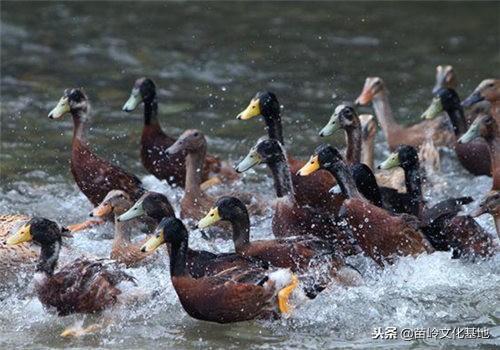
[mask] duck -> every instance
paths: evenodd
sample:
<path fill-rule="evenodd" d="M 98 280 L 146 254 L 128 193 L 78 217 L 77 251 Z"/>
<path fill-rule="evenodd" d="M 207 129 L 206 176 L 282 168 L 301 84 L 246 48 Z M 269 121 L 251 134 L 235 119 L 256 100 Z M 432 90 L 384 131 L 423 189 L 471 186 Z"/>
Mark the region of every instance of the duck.
<path fill-rule="evenodd" d="M 458 85 L 458 82 L 457 78 L 456 73 L 452 65 L 437 65 L 436 68 L 435 84 L 432 90 L 432 93 L 435 94 L 439 89 L 444 87 L 449 88 L 456 89 Z"/>
<path fill-rule="evenodd" d="M 365 164 L 372 170 L 374 170 L 374 153 L 375 139 L 377 131 L 377 123 L 374 115 L 370 114 L 361 114 L 357 117 L 359 117 L 361 128 L 362 141 L 361 142 L 361 163 Z"/>
<path fill-rule="evenodd" d="M 234 253 L 223 253 L 215 254 L 207 251 L 187 249 L 186 257 L 190 276 L 197 278 L 207 275 L 215 275 L 227 269 L 236 268 L 251 268 L 255 267 L 264 268 L 269 268 L 269 264 L 259 260 L 243 257 Z M 156 192 L 148 191 L 135 203 L 132 206 L 129 210 L 117 217 L 117 222 L 124 222 L 141 217 L 147 217 L 153 220 L 157 227 L 164 218 L 175 218 L 175 213 L 168 199 L 164 194 Z M 167 253 L 171 256 L 170 244 L 167 244 Z"/>
<path fill-rule="evenodd" d="M 184 189 L 185 183 L 185 172 L 186 174 L 185 162 L 186 152 L 181 152 L 169 155 L 165 151 L 176 142 L 176 138 L 169 135 L 163 131 L 158 118 L 158 106 L 156 90 L 156 86 L 152 79 L 144 77 L 135 80 L 130 97 L 123 106 L 122 110 L 126 112 L 133 112 L 142 101 L 144 108 L 144 124 L 141 139 L 141 160 L 144 167 L 148 172 L 161 180 L 165 180 L 171 185 L 178 186 Z M 207 154 L 204 160 L 202 182 L 209 180 L 210 174 L 214 174 L 222 181 L 227 181 L 235 178 L 233 170 L 224 163 L 220 161 L 217 157 Z"/>
<path fill-rule="evenodd" d="M 31 245 L 27 243 L 20 244 L 16 246 L 10 246 L 6 244 L 9 235 L 11 235 L 13 230 L 21 226 L 30 220 L 30 217 L 23 214 L 4 214 L 0 216 L 0 280 L 4 286 L 9 282 L 14 280 L 23 269 L 31 267 L 36 261 L 38 255 L 36 249 Z"/>
<path fill-rule="evenodd" d="M 440 88 L 437 92 L 430 105 L 421 117 L 424 119 L 431 120 L 444 110 L 451 121 L 455 135 L 454 140 L 454 148 L 458 159 L 463 167 L 473 175 L 486 175 L 491 176 L 491 162 L 488 156 L 488 146 L 484 140 L 475 140 L 470 142 L 466 145 L 456 142 L 467 130 L 467 126 L 466 121 L 459 97 L 455 90 L 447 88 Z"/>
<path fill-rule="evenodd" d="M 458 144 L 465 146 L 465 147 L 474 140 L 478 138 L 483 138 L 486 142 L 488 147 L 491 165 L 491 171 L 493 179 L 492 190 L 496 191 L 500 190 L 500 137 L 498 125 L 494 117 L 488 114 L 484 114 L 477 117 L 466 132 L 458 139 Z"/>
<path fill-rule="evenodd" d="M 413 227 L 403 218 L 392 214 L 386 210 L 371 203 L 360 193 L 352 176 L 350 169 L 337 149 L 326 144 L 318 146 L 308 163 L 299 171 L 299 175 L 306 176 L 321 168 L 330 171 L 335 177 L 345 198 L 341 208 L 340 215 L 352 229 L 355 240 L 363 252 L 383 267 L 387 263 L 393 263 L 398 256 L 415 256 L 426 253 L 432 253 L 434 250 L 421 231 Z"/>
<path fill-rule="evenodd" d="M 208 209 L 209 210 L 216 200 L 208 194 L 201 188 L 202 180 L 202 175 L 200 170 L 203 164 L 207 148 L 207 142 L 205 136 L 200 130 L 194 129 L 187 129 L 177 140 L 177 141 L 166 150 L 167 154 L 174 154 L 180 152 L 186 152 L 186 178 L 184 195 L 180 203 L 181 210 L 180 215 L 182 219 L 189 219 L 198 220 L 202 218 Z M 251 210 L 259 214 L 263 209 L 259 203 L 253 200 L 253 195 L 238 192 L 237 196 L 245 198 L 247 202 L 252 203 Z"/>
<path fill-rule="evenodd" d="M 476 105 L 486 100 L 489 104 L 489 114 L 494 117 L 497 123 L 500 123 L 500 79 L 486 79 L 481 82 L 469 96 L 462 102 L 462 106 L 469 109 Z"/>
<path fill-rule="evenodd" d="M 321 209 L 326 210 L 330 210 L 335 203 L 332 198 L 328 193 L 329 189 L 335 185 L 335 179 L 327 172 L 320 171 L 308 178 L 304 178 L 296 176 L 296 172 L 304 165 L 304 161 L 298 160 L 287 154 L 287 159 L 292 175 L 292 184 L 294 188 L 296 199 L 299 204 Z M 245 121 L 261 115 L 266 125 L 267 132 L 270 139 L 275 139 L 285 146 L 282 129 L 281 114 L 280 104 L 277 97 L 273 92 L 265 91 L 259 91 L 251 100 L 247 108 L 238 114 L 235 119 Z"/>
<path fill-rule="evenodd" d="M 362 122 L 353 106 L 349 104 L 340 104 L 335 109 L 327 124 L 323 127 L 319 133 L 320 138 L 332 135 L 338 130 L 345 130 L 347 148 L 345 154 L 345 160 L 348 165 L 352 166 L 361 162 L 362 156 L 364 134 Z M 377 181 L 381 186 L 382 195 L 385 196 L 386 202 L 397 211 L 400 206 L 399 200 L 393 199 L 393 197 L 398 195 L 398 192 L 404 192 L 404 175 L 403 170 L 399 171 L 379 173 L 375 174 Z M 373 164 L 373 149 L 368 151 L 370 159 L 369 162 Z M 386 184 L 392 185 L 387 188 Z M 371 132 L 375 133 L 376 130 Z"/>
<path fill-rule="evenodd" d="M 458 215 L 463 205 L 472 203 L 473 199 L 469 197 L 450 198 L 442 201 L 431 207 L 426 206 L 421 187 L 421 179 L 419 173 L 419 164 L 418 153 L 414 147 L 407 145 L 402 145 L 383 162 L 380 167 L 388 169 L 398 166 L 404 169 L 407 186 L 409 212 L 420 220 L 419 227 L 436 250 L 445 251 L 452 251 L 454 258 L 485 257 L 490 256 L 496 251 L 496 246 L 490 235 L 469 215 Z"/>
<path fill-rule="evenodd" d="M 261 318 L 277 317 L 290 314 L 291 310 L 289 299 L 299 282 L 297 277 L 288 269 L 265 269 L 257 267 L 240 268 L 236 267 L 224 270 L 214 275 L 198 277 L 191 276 L 188 267 L 188 232 L 182 221 L 176 218 L 163 218 L 153 236 L 142 248 L 146 252 L 151 251 L 163 244 L 169 244 L 171 248 L 170 265 L 170 279 L 182 306 L 189 316 L 199 320 L 220 323 L 229 323 L 245 321 Z"/>
<path fill-rule="evenodd" d="M 323 271 L 327 270 L 329 275 L 318 285 L 314 285 L 314 293 L 323 290 L 331 279 L 342 280 L 342 272 L 346 270 L 344 258 L 339 252 L 338 248 L 334 242 L 322 239 L 312 235 L 308 235 L 264 240 L 250 241 L 250 220 L 246 206 L 237 198 L 229 196 L 223 196 L 218 198 L 214 206 L 203 219 L 198 222 L 198 228 L 203 229 L 221 221 L 226 221 L 232 224 L 233 234 L 232 238 L 236 253 L 242 256 L 256 258 L 267 262 L 275 267 L 290 268 L 293 273 L 307 274 L 308 270 L 321 266 Z"/>
<path fill-rule="evenodd" d="M 124 191 L 118 190 L 111 190 L 100 205 L 94 208 L 90 214 L 93 217 L 105 217 L 109 215 L 113 215 L 115 219 L 114 224 L 115 231 L 111 250 L 110 259 L 115 261 L 128 267 L 134 267 L 139 265 L 152 254 L 142 253 L 141 248 L 144 242 L 133 243 L 131 238 L 137 228 L 131 221 L 117 221 L 118 217 L 129 210 L 133 203 L 128 195 Z"/>
<path fill-rule="evenodd" d="M 59 119 L 68 113 L 72 114 L 74 126 L 70 167 L 74 179 L 81 192 L 87 197 L 94 207 L 99 205 L 111 190 L 118 189 L 125 192 L 135 201 L 145 192 L 141 181 L 136 176 L 98 156 L 92 151 L 87 140 L 86 134 L 90 108 L 89 99 L 82 89 L 75 88 L 65 90 L 63 95 L 56 106 L 49 112 L 48 117 L 51 119 Z"/>
<path fill-rule="evenodd" d="M 389 102 L 388 91 L 383 80 L 379 77 L 367 77 L 363 89 L 361 93 L 355 102 L 358 105 L 366 105 L 372 101 L 375 114 L 380 124 L 390 150 L 391 151 L 395 150 L 399 144 L 406 144 L 418 147 L 424 143 L 428 138 L 432 139 L 434 146 L 446 146 L 453 145 L 455 138 L 453 133 L 450 129 L 447 120 L 443 117 L 432 120 L 426 120 L 410 126 L 404 126 L 396 122 Z"/>
<path fill-rule="evenodd" d="M 478 206 L 471 214 L 474 217 L 478 217 L 485 214 L 489 214 L 492 215 L 495 223 L 496 232 L 498 237 L 500 237 L 500 191 L 490 191 L 483 199 Z"/>
<path fill-rule="evenodd" d="M 94 260 L 79 258 L 56 271 L 63 238 L 70 237 L 69 230 L 48 219 L 39 217 L 33 217 L 12 236 L 8 238 L 7 245 L 12 246 L 32 241 L 40 245 L 41 253 L 36 268 L 34 279 L 36 292 L 39 300 L 46 308 L 54 309 L 59 316 L 64 316 L 75 313 L 94 313 L 99 312 L 116 304 L 119 300 L 121 291 L 118 287 L 119 283 L 126 281 L 135 284 L 135 279 L 104 259 Z"/>
<path fill-rule="evenodd" d="M 314 235 L 324 239 L 337 241 L 346 255 L 350 255 L 355 251 L 353 239 L 349 230 L 344 230 L 337 222 L 335 216 L 338 211 L 339 205 L 328 211 L 323 211 L 307 206 L 299 205 L 292 184 L 291 175 L 284 148 L 278 140 L 261 137 L 242 161 L 237 164 L 236 171 L 242 173 L 261 163 L 267 165 L 273 177 L 276 196 L 272 221 L 272 231 L 275 237 L 284 237 L 308 235 Z M 337 195 L 337 202 L 342 203 L 343 197 Z"/>

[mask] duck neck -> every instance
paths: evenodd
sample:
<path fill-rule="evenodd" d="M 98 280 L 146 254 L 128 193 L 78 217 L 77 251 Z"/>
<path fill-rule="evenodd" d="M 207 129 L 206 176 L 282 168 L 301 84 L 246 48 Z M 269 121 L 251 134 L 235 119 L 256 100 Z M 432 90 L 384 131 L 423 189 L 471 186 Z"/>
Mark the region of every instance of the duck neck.
<path fill-rule="evenodd" d="M 185 194 L 189 196 L 198 196 L 201 192 L 200 186 L 202 182 L 203 170 L 203 163 L 205 158 L 206 150 L 206 145 L 205 145 L 196 152 L 191 152 L 187 154 L 185 159 L 186 171 Z"/>
<path fill-rule="evenodd" d="M 236 252 L 238 253 L 248 245 L 250 241 L 250 222 L 249 218 L 248 213 L 242 213 L 232 218 L 230 222 L 231 222 L 233 233 L 233 240 Z"/>
<path fill-rule="evenodd" d="M 131 239 L 133 228 L 131 221 L 118 221 L 117 219 L 119 215 L 115 215 L 115 232 L 114 236 L 113 245 L 119 245 L 122 243 L 127 243 L 127 244 L 131 242 Z"/>
<path fill-rule="evenodd" d="M 292 183 L 291 175 L 286 158 L 285 154 L 283 152 L 277 160 L 267 163 L 270 169 L 273 177 L 276 194 L 277 198 L 287 197 L 294 198 L 294 193 Z"/>
<path fill-rule="evenodd" d="M 450 119 L 456 136 L 459 137 L 464 134 L 467 130 L 466 123 L 463 110 L 461 106 L 457 106 L 453 108 L 446 111 Z"/>
<path fill-rule="evenodd" d="M 187 236 L 179 242 L 175 242 L 170 245 L 170 271 L 171 277 L 177 277 L 184 276 L 188 274 L 186 267 L 186 259 L 188 248 L 188 240 Z"/>
<path fill-rule="evenodd" d="M 158 113 L 158 105 L 156 96 L 155 96 L 149 101 L 144 101 L 144 124 L 147 125 L 155 126 L 160 127 L 157 115 Z"/>
<path fill-rule="evenodd" d="M 375 95 L 372 102 L 375 113 L 385 137 L 390 145 L 394 135 L 400 131 L 402 127 L 398 124 L 394 118 L 392 110 L 390 105 L 387 91 L 382 90 Z"/>
<path fill-rule="evenodd" d="M 283 146 L 284 144 L 282 129 L 281 116 L 279 110 L 276 114 L 268 115 L 264 116 L 265 123 L 269 138 L 272 139 L 278 140 Z"/>
<path fill-rule="evenodd" d="M 337 182 L 341 189 L 343 195 L 348 198 L 363 198 L 358 189 L 347 164 L 343 161 L 339 161 L 335 163 L 331 163 L 323 168 L 328 171 L 336 178 Z"/>
<path fill-rule="evenodd" d="M 495 183 L 495 169 L 500 169 L 500 139 L 497 137 L 491 137 L 486 139 L 488 146 L 490 154 L 491 164 L 492 175 Z M 493 185 L 497 185 L 499 184 L 495 184 Z"/>
<path fill-rule="evenodd" d="M 346 162 L 350 165 L 358 163 L 361 161 L 361 125 L 356 126 L 351 128 L 346 129 L 346 141 L 347 145 L 346 154 Z"/>
<path fill-rule="evenodd" d="M 73 122 L 74 124 L 73 137 L 73 141 L 77 140 L 85 143 L 87 139 L 87 125 L 88 115 L 87 108 L 79 110 L 75 111 L 72 111 Z"/>
<path fill-rule="evenodd" d="M 365 164 L 366 165 L 371 169 L 373 170 L 374 166 L 374 137 L 369 137 L 367 138 L 363 138 L 362 140 L 361 153 L 361 163 Z"/>
<path fill-rule="evenodd" d="M 495 225 L 496 229 L 497 236 L 500 238 L 500 215 L 496 215 L 498 216 L 494 216 Z"/>
<path fill-rule="evenodd" d="M 418 208 L 420 204 L 424 202 L 422 191 L 422 185 L 420 173 L 418 166 L 412 166 L 403 168 L 405 175 L 405 182 L 407 193 L 411 194 L 410 195 L 410 199 L 411 203 L 414 208 Z"/>
<path fill-rule="evenodd" d="M 38 264 L 37 265 L 36 272 L 41 272 L 47 275 L 53 275 L 55 269 L 57 265 L 60 250 L 61 246 L 61 241 L 57 241 L 51 244 L 41 246 L 41 252 Z"/>

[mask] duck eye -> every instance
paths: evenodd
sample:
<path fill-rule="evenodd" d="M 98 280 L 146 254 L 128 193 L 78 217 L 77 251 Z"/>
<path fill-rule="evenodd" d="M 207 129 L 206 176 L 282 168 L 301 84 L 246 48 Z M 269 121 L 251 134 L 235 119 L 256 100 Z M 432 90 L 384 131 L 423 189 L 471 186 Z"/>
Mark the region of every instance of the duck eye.
<path fill-rule="evenodd" d="M 195 132 L 194 135 L 196 137 L 198 137 L 199 133 L 197 132 Z"/>

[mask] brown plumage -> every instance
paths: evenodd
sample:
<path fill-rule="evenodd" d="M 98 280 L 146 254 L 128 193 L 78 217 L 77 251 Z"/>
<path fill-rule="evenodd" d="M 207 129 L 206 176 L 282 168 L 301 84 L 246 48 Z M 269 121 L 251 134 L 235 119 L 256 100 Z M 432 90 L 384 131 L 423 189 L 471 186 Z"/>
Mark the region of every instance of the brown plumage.
<path fill-rule="evenodd" d="M 435 118 L 440 112 L 445 111 L 452 123 L 455 136 L 454 145 L 455 152 L 458 159 L 464 168 L 474 175 L 487 175 L 491 176 L 491 162 L 488 153 L 488 147 L 485 141 L 480 139 L 474 140 L 464 145 L 456 141 L 467 131 L 467 124 L 458 94 L 452 89 L 441 88 L 437 91 L 436 95 L 428 109 L 423 113 L 422 117 L 429 119 Z"/>
<path fill-rule="evenodd" d="M 167 153 L 171 153 L 186 152 L 186 173 L 185 192 L 180 204 L 181 208 L 181 218 L 189 218 L 197 220 L 201 219 L 206 211 L 213 205 L 215 199 L 201 189 L 202 178 L 200 170 L 206 155 L 207 143 L 205 137 L 201 131 L 194 129 L 190 129 L 185 131 L 173 145 L 167 149 Z M 264 210 L 259 202 L 251 204 L 250 209 L 254 212 L 260 213 Z M 251 200 L 253 196 L 248 196 L 242 193 L 234 192 L 234 195 L 243 200 Z"/>
<path fill-rule="evenodd" d="M 233 253 L 226 253 L 216 254 L 206 251 L 200 251 L 187 248 L 186 257 L 186 263 L 190 275 L 197 278 L 206 275 L 211 275 L 216 274 L 229 268 L 243 268 L 259 266 L 266 268 L 268 264 L 245 258 Z M 174 218 L 175 214 L 167 198 L 162 194 L 154 192 L 146 192 L 129 210 L 118 217 L 117 222 L 124 222 L 136 218 L 140 216 L 144 216 L 154 220 L 157 226 L 165 218 Z M 171 255 L 170 244 L 165 244 L 169 255 Z"/>
<path fill-rule="evenodd" d="M 251 149 L 246 157 L 237 165 L 236 170 L 239 172 L 244 172 L 256 165 L 261 163 L 266 164 L 269 168 L 273 177 L 276 196 L 272 224 L 273 234 L 277 237 L 283 237 L 305 235 L 314 235 L 319 237 L 338 241 L 346 254 L 349 254 L 355 251 L 349 230 L 337 225 L 334 214 L 336 208 L 334 207 L 329 211 L 302 205 L 298 203 L 292 184 L 290 171 L 283 147 L 277 139 L 269 139 L 266 137 L 258 140 L 256 145 Z M 342 203 L 344 197 L 336 195 L 331 202 L 335 202 L 336 207 L 341 207 L 338 203 Z M 332 196 L 328 192 L 327 196 Z"/>
<path fill-rule="evenodd" d="M 463 101 L 462 104 L 465 108 L 469 108 L 474 106 L 477 104 L 481 104 L 484 100 L 488 104 L 489 102 L 489 112 L 495 119 L 498 125 L 500 122 L 500 79 L 486 79 L 481 82 L 471 94 L 468 98 Z"/>
<path fill-rule="evenodd" d="M 63 237 L 67 235 L 66 230 L 52 221 L 41 218 L 33 218 L 13 236 L 9 238 L 8 244 L 17 244 L 31 240 L 41 245 L 41 252 L 35 275 L 35 288 L 40 302 L 46 307 L 56 309 L 59 315 L 67 315 L 73 313 L 95 313 L 113 305 L 117 302 L 120 291 L 116 286 L 122 281 L 130 281 L 135 283 L 133 278 L 121 271 L 114 268 L 103 260 L 93 261 L 81 258 L 67 265 L 55 272 Z"/>
<path fill-rule="evenodd" d="M 320 171 L 306 178 L 298 176 L 295 174 L 306 162 L 298 160 L 287 153 L 287 161 L 290 169 L 292 182 L 296 200 L 299 205 L 305 205 L 326 210 L 331 210 L 338 207 L 340 203 L 334 198 L 328 194 L 329 189 L 336 185 L 335 180 L 328 172 Z M 236 117 L 240 120 L 246 120 L 258 116 L 262 116 L 270 139 L 275 139 L 285 146 L 282 130 L 281 115 L 280 105 L 275 94 L 271 92 L 258 92 L 252 100 L 247 108 Z"/>
<path fill-rule="evenodd" d="M 401 144 L 411 145 L 418 148 L 427 138 L 431 137 L 435 146 L 453 146 L 455 139 L 454 134 L 447 120 L 443 117 L 436 118 L 435 120 L 426 120 L 416 124 L 407 127 L 397 123 L 393 116 L 392 110 L 389 103 L 388 92 L 382 79 L 378 77 L 368 77 L 365 82 L 362 92 L 356 101 L 357 104 L 364 105 L 372 102 L 375 113 L 391 151 Z"/>
<path fill-rule="evenodd" d="M 483 257 L 487 257 L 492 256 L 499 251 L 499 247 L 491 235 L 486 232 L 474 219 L 469 216 L 457 216 L 450 220 L 443 230 L 443 236 L 449 237 L 449 245 L 453 253 L 454 257 L 468 258 Z"/>
<path fill-rule="evenodd" d="M 464 149 L 475 140 L 479 137 L 485 140 L 487 144 L 489 152 L 489 156 L 491 164 L 491 171 L 493 178 L 492 190 L 496 191 L 500 190 L 500 137 L 498 124 L 492 116 L 484 114 L 477 117 L 471 125 L 466 133 L 459 139 L 458 144 Z"/>
<path fill-rule="evenodd" d="M 68 113 L 72 114 L 74 125 L 74 131 L 72 144 L 71 167 L 72 174 L 78 186 L 82 192 L 95 207 L 102 201 L 109 191 L 116 189 L 122 190 L 135 200 L 139 198 L 144 191 L 140 180 L 135 176 L 102 158 L 93 153 L 89 146 L 85 136 L 88 117 L 89 105 L 87 96 L 80 89 L 72 89 L 65 91 L 63 96 L 56 107 L 49 114 L 49 118 L 53 119 L 57 119 Z"/>
<path fill-rule="evenodd" d="M 315 236 L 309 235 L 254 241 L 250 241 L 250 220 L 245 205 L 237 198 L 228 196 L 219 198 L 212 209 L 208 213 L 198 224 L 198 228 L 204 228 L 220 221 L 228 221 L 233 228 L 233 242 L 236 253 L 242 256 L 255 258 L 266 262 L 276 267 L 288 268 L 300 274 L 302 280 L 306 279 L 308 283 L 305 290 L 309 297 L 314 297 L 330 283 L 334 280 L 344 284 L 354 283 L 350 281 L 343 280 L 341 269 L 346 269 L 343 255 L 339 252 L 340 248 L 333 241 L 321 239 Z M 323 273 L 317 272 L 319 267 Z"/>
<path fill-rule="evenodd" d="M 202 320 L 221 323 L 239 322 L 267 316 L 276 312 L 276 298 L 282 288 L 289 284 L 293 284 L 293 277 L 288 270 L 276 270 L 270 271 L 257 267 L 243 269 L 236 267 L 225 270 L 215 275 L 201 277 L 197 278 L 191 275 L 186 267 L 186 255 L 188 247 L 188 233 L 181 221 L 174 218 L 163 219 L 158 228 L 154 237 L 144 246 L 144 250 L 154 249 L 164 243 L 169 243 L 171 247 L 170 270 L 171 280 L 184 310 L 192 317 Z"/>
<path fill-rule="evenodd" d="M 497 236 L 500 236 L 500 191 L 491 191 L 485 196 L 478 206 L 471 215 L 475 217 L 480 216 L 484 214 L 488 214 L 492 215 L 495 223 L 496 230 Z"/>
<path fill-rule="evenodd" d="M 140 102 L 144 102 L 144 124 L 141 139 L 141 162 L 148 172 L 160 179 L 165 180 L 172 185 L 176 185 L 181 187 L 185 187 L 185 152 L 168 155 L 166 151 L 177 139 L 165 133 L 162 129 L 158 119 L 158 106 L 156 94 L 156 87 L 153 81 L 147 78 L 139 78 L 135 83 L 130 97 L 123 107 L 124 111 L 129 112 L 133 111 Z M 223 180 L 233 180 L 236 174 L 224 163 L 220 161 L 217 157 L 207 154 L 203 164 L 203 172 L 202 181 L 206 181 L 211 174 L 217 176 Z"/>
<path fill-rule="evenodd" d="M 301 175 L 306 175 L 320 168 L 330 171 L 336 178 L 346 199 L 343 204 L 340 213 L 341 217 L 345 219 L 347 223 L 352 229 L 354 237 L 362 250 L 380 264 L 393 261 L 397 256 L 416 255 L 427 252 L 433 252 L 433 248 L 421 232 L 417 230 L 402 217 L 392 215 L 387 211 L 368 202 L 359 192 L 349 169 L 336 149 L 327 145 L 321 145 L 316 150 L 311 160 L 301 171 Z"/>

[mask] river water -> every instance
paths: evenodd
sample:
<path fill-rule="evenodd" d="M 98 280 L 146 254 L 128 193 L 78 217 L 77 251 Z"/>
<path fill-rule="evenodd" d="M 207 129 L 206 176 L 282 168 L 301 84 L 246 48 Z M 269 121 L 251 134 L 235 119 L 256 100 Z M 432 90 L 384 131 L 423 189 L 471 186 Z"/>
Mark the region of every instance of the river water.
<path fill-rule="evenodd" d="M 139 142 L 142 119 L 140 109 L 128 115 L 120 111 L 136 78 L 145 75 L 154 79 L 159 89 L 160 115 L 164 130 L 176 135 L 186 128 L 197 127 L 208 135 L 209 151 L 235 163 L 264 132 L 260 121 L 238 122 L 235 117 L 257 90 L 268 89 L 277 93 L 283 107 L 284 129 L 289 150 L 297 157 L 307 157 L 320 141 L 316 134 L 339 102 L 357 98 L 366 76 L 380 75 L 385 80 L 396 116 L 404 123 L 415 121 L 430 101 L 436 64 L 453 64 L 459 77 L 459 95 L 466 96 L 481 80 L 498 72 L 500 39 L 498 28 L 499 3 L 443 3 L 250 3 L 70 2 L 1 2 L 1 95 L 0 212 L 47 216 L 67 225 L 86 218 L 91 206 L 75 186 L 68 167 L 72 130 L 71 118 L 54 122 L 46 116 L 67 87 L 84 87 L 92 102 L 91 142 L 97 153 L 139 175 L 149 189 L 165 192 L 175 206 L 182 194 L 147 174 L 139 162 Z M 61 339 L 58 335 L 65 326 L 96 318 L 77 315 L 61 318 L 46 313 L 32 292 L 29 272 L 19 277 L 19 286 L 2 294 L 0 304 L 0 348 L 146 348 L 155 347 L 192 349 L 201 348 L 400 348 L 440 346 L 452 348 L 471 346 L 494 348 L 500 344 L 500 257 L 474 263 L 452 260 L 446 252 L 402 260 L 381 272 L 365 261 L 359 261 L 365 276 L 364 285 L 354 288 L 331 287 L 312 302 L 298 306 L 290 319 L 274 322 L 248 322 L 231 325 L 212 324 L 190 319 L 180 307 L 165 267 L 169 260 L 161 255 L 150 267 L 127 270 L 138 278 L 141 294 L 156 296 L 112 311 L 113 324 L 98 334 L 75 340 Z M 459 165 L 451 151 L 442 150 L 443 171 L 430 177 L 425 194 L 431 203 L 448 195 L 471 195 L 478 199 L 491 187 L 491 178 L 469 176 Z M 389 327 L 414 328 L 488 327 L 490 339 L 462 340 L 382 340 L 371 337 L 375 329 Z M 63 254 L 62 261 L 80 254 L 109 255 L 111 224 L 78 234 L 70 243 L 72 254 Z M 240 187 L 269 194 L 272 185 L 264 168 L 243 177 Z M 198 232 L 192 232 L 191 245 L 220 252 L 232 248 L 226 240 L 205 241 Z M 266 238 L 270 229 L 270 215 L 253 219 L 253 237 Z M 381 160 L 387 152 L 380 135 L 376 159 Z M 492 219 L 485 217 L 478 221 L 493 233 Z M 340 134 L 328 141 L 341 146 L 344 137 Z"/>

